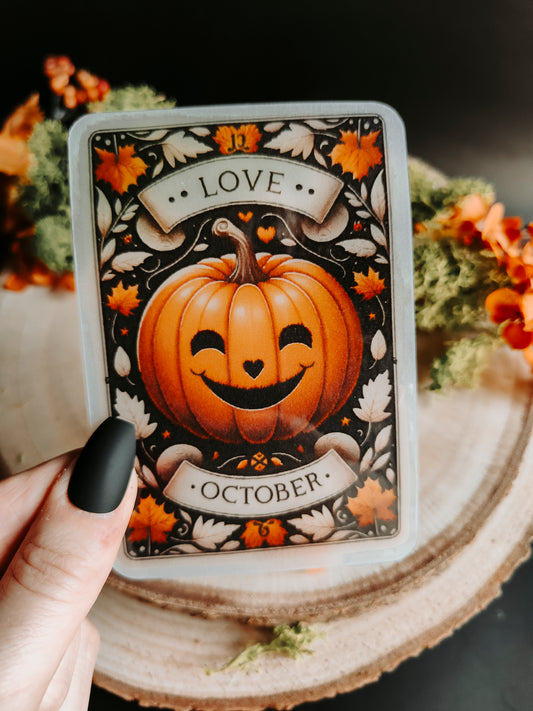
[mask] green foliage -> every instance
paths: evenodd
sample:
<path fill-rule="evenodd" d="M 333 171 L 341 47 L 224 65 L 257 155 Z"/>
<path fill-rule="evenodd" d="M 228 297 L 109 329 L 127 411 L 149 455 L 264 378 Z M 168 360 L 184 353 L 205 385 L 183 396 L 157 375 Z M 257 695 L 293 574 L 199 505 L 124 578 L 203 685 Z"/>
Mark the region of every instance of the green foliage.
<path fill-rule="evenodd" d="M 427 239 L 415 239 L 414 250 L 416 327 L 425 331 L 444 329 L 451 332 L 467 329 L 476 329 L 487 320 L 487 316 L 484 304 L 487 294 L 508 282 L 506 275 L 499 269 L 494 255 L 490 252 L 465 246 L 454 240 L 443 238 L 439 240 Z"/>
<path fill-rule="evenodd" d="M 35 225 L 36 229 L 33 248 L 34 254 L 46 264 L 50 268 L 56 272 L 72 271 L 73 267 L 72 245 L 70 220 L 68 216 L 56 215 L 50 215 L 37 220 Z"/>
<path fill-rule="evenodd" d="M 296 659 L 304 655 L 314 653 L 309 645 L 321 635 L 309 625 L 299 622 L 294 625 L 281 624 L 274 627 L 272 640 L 265 643 L 257 643 L 248 647 L 224 666 L 220 671 L 230 669 L 247 667 L 264 654 L 272 653 L 284 655 Z"/>
<path fill-rule="evenodd" d="M 494 350 L 504 343 L 496 333 L 490 333 L 486 332 L 470 338 L 465 336 L 459 340 L 448 345 L 447 351 L 433 362 L 430 374 L 432 382 L 430 386 L 431 390 L 441 390 L 453 386 L 472 388 L 477 387 L 480 383 L 481 376 Z"/>
<path fill-rule="evenodd" d="M 163 95 L 158 93 L 150 87 L 144 86 L 127 86 L 111 90 L 103 101 L 90 103 L 88 106 L 89 112 L 103 112 L 126 111 L 161 109 L 175 108 L 176 102 L 172 99 L 168 99 Z"/>
<path fill-rule="evenodd" d="M 29 147 L 32 154 L 32 161 L 28 176 L 30 182 L 21 187 L 19 199 L 20 203 L 30 218 L 36 221 L 44 217 L 53 215 L 66 217 L 70 215 L 69 202 L 67 139 L 67 131 L 60 122 L 52 120 L 46 120 L 37 124 L 29 141 Z"/>

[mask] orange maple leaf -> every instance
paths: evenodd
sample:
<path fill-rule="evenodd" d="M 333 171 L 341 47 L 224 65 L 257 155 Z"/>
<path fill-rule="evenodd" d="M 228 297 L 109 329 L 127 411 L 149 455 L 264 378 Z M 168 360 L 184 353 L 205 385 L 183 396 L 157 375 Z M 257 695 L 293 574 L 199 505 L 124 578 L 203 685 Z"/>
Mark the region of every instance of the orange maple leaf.
<path fill-rule="evenodd" d="M 139 157 L 133 155 L 134 151 L 134 145 L 128 145 L 123 147 L 118 147 L 118 154 L 97 148 L 95 149 L 102 162 L 96 169 L 95 174 L 97 179 L 108 182 L 118 193 L 122 194 L 132 185 L 136 184 L 139 176 L 144 174 L 149 166 Z"/>
<path fill-rule="evenodd" d="M 383 157 L 379 147 L 374 144 L 379 134 L 379 130 L 359 137 L 357 132 L 347 131 L 341 131 L 341 142 L 334 147 L 330 155 L 332 159 L 332 164 L 340 164 L 342 168 L 343 172 L 351 172 L 356 179 L 360 179 L 368 174 L 370 168 L 381 163 Z"/>
<path fill-rule="evenodd" d="M 379 482 L 371 479 L 367 479 L 362 489 L 359 489 L 356 497 L 352 498 L 348 496 L 347 507 L 352 514 L 359 519 L 359 526 L 362 527 L 375 524 L 376 520 L 388 521 L 395 520 L 396 514 L 390 510 L 396 499 L 396 496 L 393 491 L 388 489 L 383 490 Z"/>
<path fill-rule="evenodd" d="M 375 272 L 370 266 L 367 275 L 365 275 L 361 272 L 354 272 L 354 278 L 356 286 L 352 287 L 357 293 L 362 295 L 364 300 L 368 300 L 380 294 L 385 288 L 385 281 L 379 277 L 379 272 Z"/>
<path fill-rule="evenodd" d="M 128 317 L 132 312 L 140 304 L 140 300 L 137 299 L 138 289 L 138 285 L 131 286 L 124 289 L 122 280 L 116 287 L 113 287 L 111 295 L 107 295 L 107 306 L 113 310 L 118 311 Z"/>
<path fill-rule="evenodd" d="M 163 504 L 157 504 L 155 499 L 151 494 L 147 497 L 142 499 L 137 507 L 131 515 L 128 528 L 132 529 L 128 536 L 130 541 L 134 542 L 144 540 L 149 538 L 152 542 L 158 542 L 163 543 L 167 541 L 167 534 L 171 531 L 177 520 L 174 514 L 165 512 Z"/>
<path fill-rule="evenodd" d="M 271 546 L 283 545 L 287 532 L 283 527 L 280 520 L 276 519 L 270 519 L 265 522 L 255 520 L 247 521 L 245 530 L 241 536 L 241 538 L 247 548 L 257 548 L 262 546 L 265 542 Z"/>

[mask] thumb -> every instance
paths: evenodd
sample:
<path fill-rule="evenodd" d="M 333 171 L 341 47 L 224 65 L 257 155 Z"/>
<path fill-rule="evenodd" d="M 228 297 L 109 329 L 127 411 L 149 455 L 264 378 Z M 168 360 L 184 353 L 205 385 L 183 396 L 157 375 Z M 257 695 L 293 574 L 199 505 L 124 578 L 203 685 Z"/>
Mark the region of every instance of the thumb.
<path fill-rule="evenodd" d="M 25 699 L 18 708 L 31 708 L 38 705 L 66 650 L 97 597 L 111 569 L 134 504 L 136 485 L 132 472 L 135 453 L 135 431 L 133 425 L 123 420 L 109 418 L 93 434 L 77 460 L 64 467 L 64 458 L 57 461 L 63 465 L 38 514 L 0 582 L 0 698 Z"/>

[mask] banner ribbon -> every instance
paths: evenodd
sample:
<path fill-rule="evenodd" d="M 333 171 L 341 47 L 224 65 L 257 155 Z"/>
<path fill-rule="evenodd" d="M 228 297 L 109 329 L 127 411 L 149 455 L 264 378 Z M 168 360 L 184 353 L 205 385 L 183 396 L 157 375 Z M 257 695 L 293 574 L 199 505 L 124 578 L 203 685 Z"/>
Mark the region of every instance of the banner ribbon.
<path fill-rule="evenodd" d="M 186 461 L 182 463 L 162 493 L 169 499 L 185 507 L 211 514 L 235 517 L 266 517 L 285 514 L 299 509 L 311 507 L 337 496 L 356 482 L 356 475 L 335 451 L 331 450 L 318 460 L 302 467 L 278 474 L 258 476 L 244 476 L 228 475 L 204 470 Z"/>
<path fill-rule="evenodd" d="M 201 162 L 178 170 L 154 183 L 139 193 L 139 199 L 165 233 L 170 232 L 176 225 L 193 216 L 208 210 L 233 204 L 261 204 L 293 210 L 306 215 L 321 224 L 329 212 L 343 185 L 341 180 L 323 170 L 294 161 L 277 157 L 246 155 L 231 155 Z"/>

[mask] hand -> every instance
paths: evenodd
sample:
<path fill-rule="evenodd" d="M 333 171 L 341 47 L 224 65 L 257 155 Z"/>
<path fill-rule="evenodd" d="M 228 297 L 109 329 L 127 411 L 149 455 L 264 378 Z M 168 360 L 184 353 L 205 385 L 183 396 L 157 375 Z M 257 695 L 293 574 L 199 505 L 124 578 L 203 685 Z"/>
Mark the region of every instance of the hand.
<path fill-rule="evenodd" d="M 4 711 L 80 711 L 87 708 L 99 641 L 98 632 L 86 618 L 111 569 L 134 504 L 137 482 L 132 474 L 135 451 L 135 433 L 132 424 L 109 418 L 97 429 L 81 453 L 65 454 L 18 475 L 0 482 L 0 708 Z"/>

